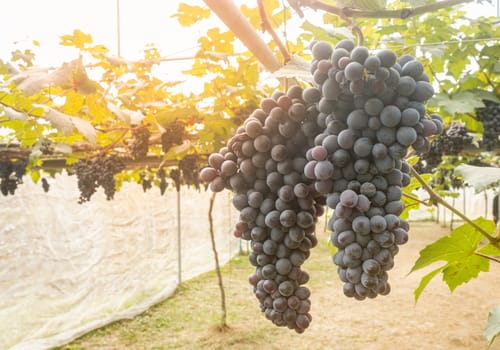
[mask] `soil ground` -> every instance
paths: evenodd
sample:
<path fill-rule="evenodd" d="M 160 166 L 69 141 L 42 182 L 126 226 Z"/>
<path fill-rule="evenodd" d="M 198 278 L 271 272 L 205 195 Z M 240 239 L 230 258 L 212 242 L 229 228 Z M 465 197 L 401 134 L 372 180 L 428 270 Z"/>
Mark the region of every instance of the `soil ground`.
<path fill-rule="evenodd" d="M 343 296 L 342 288 L 326 246 L 328 233 L 319 233 L 320 243 L 303 267 L 311 276 L 308 286 L 312 292 L 311 300 L 313 321 L 308 329 L 302 334 L 272 325 L 261 313 L 247 279 L 253 269 L 247 261 L 247 256 L 237 256 L 223 268 L 223 278 L 226 296 L 228 329 L 220 330 L 221 310 L 221 299 L 215 272 L 210 272 L 182 284 L 173 296 L 132 320 L 121 321 L 95 331 L 62 348 L 66 350 L 87 349 L 259 349 L 327 349 L 342 350 L 423 349 L 435 350 L 488 349 L 483 333 L 489 311 L 496 305 L 500 305 L 500 264 L 491 263 L 490 273 L 482 273 L 479 278 L 459 287 L 451 294 L 439 275 L 431 281 L 415 305 L 413 292 L 428 269 L 408 274 L 422 248 L 450 231 L 433 222 L 412 222 L 410 232 L 410 241 L 400 249 L 394 269 L 388 274 L 392 289 L 390 295 L 360 302 Z M 500 338 L 489 349 L 500 349 Z"/>

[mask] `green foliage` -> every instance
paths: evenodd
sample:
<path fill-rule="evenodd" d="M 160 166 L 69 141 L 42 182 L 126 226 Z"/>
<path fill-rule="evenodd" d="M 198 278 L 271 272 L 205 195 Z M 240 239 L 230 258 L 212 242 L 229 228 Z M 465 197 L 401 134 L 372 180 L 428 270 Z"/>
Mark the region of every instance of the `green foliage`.
<path fill-rule="evenodd" d="M 489 343 L 490 347 L 494 341 L 496 337 L 500 334 L 500 306 L 495 306 L 489 314 L 487 325 L 485 329 L 484 334 Z"/>
<path fill-rule="evenodd" d="M 450 234 L 425 247 L 420 253 L 419 257 L 412 268 L 410 272 L 416 271 L 437 262 L 444 261 L 445 264 L 432 271 L 423 277 L 419 285 L 414 292 L 416 302 L 423 291 L 432 278 L 441 273 L 443 280 L 448 286 L 451 292 L 461 284 L 469 282 L 472 278 L 476 278 L 480 272 L 488 272 L 490 259 L 476 254 L 477 251 L 485 254 L 481 249 L 480 245 L 484 236 L 475 227 L 468 223 L 466 223 L 453 230 Z M 493 221 L 479 218 L 472 221 L 480 228 L 489 233 L 494 232 L 495 228 Z"/>

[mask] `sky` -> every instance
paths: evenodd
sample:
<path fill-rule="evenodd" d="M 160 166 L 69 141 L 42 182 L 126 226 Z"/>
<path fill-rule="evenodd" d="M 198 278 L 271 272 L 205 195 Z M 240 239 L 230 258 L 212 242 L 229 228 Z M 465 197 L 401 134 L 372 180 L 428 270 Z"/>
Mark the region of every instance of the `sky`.
<path fill-rule="evenodd" d="M 0 23 L 0 59 L 9 61 L 11 52 L 16 49 L 32 48 L 31 41 L 36 39 L 42 45 L 34 50 L 37 54 L 36 61 L 38 65 L 44 66 L 59 65 L 76 57 L 75 52 L 59 46 L 59 36 L 72 33 L 75 28 L 92 35 L 94 43 L 106 45 L 112 54 L 117 54 L 117 2 L 120 6 L 120 16 L 121 56 L 130 60 L 138 59 L 146 45 L 154 43 L 163 56 L 181 57 L 192 56 L 196 53 L 197 39 L 202 34 L 205 27 L 187 28 L 181 27 L 173 16 L 181 0 L 42 0 L 11 0 L 2 2 L 2 16 Z M 164 72 L 166 80 L 177 79 L 181 76 L 181 71 L 190 67 L 190 61 L 176 61 L 168 64 Z M 468 10 L 472 13 L 486 15 L 496 14 L 496 0 L 494 4 L 470 5 Z M 190 1 L 190 3 L 197 3 L 201 6 L 205 6 L 204 1 Z"/>

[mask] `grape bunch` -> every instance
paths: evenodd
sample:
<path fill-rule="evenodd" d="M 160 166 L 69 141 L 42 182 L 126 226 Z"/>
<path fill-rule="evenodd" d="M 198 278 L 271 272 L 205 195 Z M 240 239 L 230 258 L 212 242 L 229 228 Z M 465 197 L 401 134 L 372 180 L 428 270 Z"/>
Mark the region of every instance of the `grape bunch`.
<path fill-rule="evenodd" d="M 79 204 L 89 201 L 91 197 L 96 191 L 98 187 L 103 187 L 107 200 L 113 199 L 116 189 L 115 187 L 116 183 L 114 175 L 125 169 L 125 163 L 121 158 L 115 155 L 106 156 L 102 155 L 93 159 L 81 160 L 74 164 L 73 168 L 76 174 L 78 181 L 78 187 L 80 191 Z"/>
<path fill-rule="evenodd" d="M 5 196 L 9 195 L 14 195 L 18 185 L 22 183 L 22 178 L 26 172 L 26 168 L 28 164 L 28 159 L 20 159 L 13 161 L 0 161 L 0 189 L 1 193 Z"/>
<path fill-rule="evenodd" d="M 132 130 L 132 140 L 129 146 L 129 148 L 132 158 L 137 159 L 146 157 L 148 153 L 149 147 L 149 138 L 152 134 L 146 125 L 142 125 L 133 129 Z"/>
<path fill-rule="evenodd" d="M 156 174 L 160 181 L 159 184 L 160 194 L 163 196 L 168 186 L 168 183 L 166 179 L 166 173 L 163 167 L 159 169 L 158 169 L 156 173 Z"/>
<path fill-rule="evenodd" d="M 50 184 L 48 182 L 46 178 L 43 178 L 41 179 L 42 187 L 45 193 L 47 193 L 48 192 L 50 188 Z"/>
<path fill-rule="evenodd" d="M 420 173 L 432 173 L 435 168 L 442 162 L 443 155 L 456 156 L 466 147 L 472 144 L 473 138 L 470 134 L 466 126 L 458 122 L 454 122 L 442 133 L 432 140 L 429 151 L 421 156 L 415 168 Z"/>
<path fill-rule="evenodd" d="M 198 190 L 200 189 L 199 172 L 198 156 L 195 154 L 187 155 L 182 158 L 179 162 L 179 167 L 182 173 L 183 179 L 185 184 L 189 186 L 194 186 Z"/>
<path fill-rule="evenodd" d="M 310 290 L 304 285 L 309 279 L 309 274 L 300 267 L 310 255 L 310 249 L 317 245 L 317 239 L 314 233 L 316 219 L 324 213 L 325 196 L 316 191 L 311 180 L 304 176 L 304 167 L 307 162 L 306 150 L 312 146 L 319 129 L 316 121 L 318 114 L 316 103 L 320 97 L 318 89 L 293 86 L 285 92 L 278 91 L 261 101 L 261 107 L 253 111 L 236 133 L 218 153 L 211 154 L 208 159 L 209 166 L 200 171 L 200 180 L 210 183 L 211 191 L 218 192 L 226 188 L 234 192 L 233 204 L 239 212 L 239 221 L 236 225 L 235 236 L 251 242 L 250 262 L 256 269 L 249 279 L 265 317 L 278 326 L 288 327 L 301 334 L 308 326 L 312 319 L 310 313 Z"/>
<path fill-rule="evenodd" d="M 500 144 L 499 138 L 500 134 L 500 104 L 496 102 L 484 100 L 485 106 L 476 110 L 476 114 L 477 120 L 483 123 L 483 127 L 484 129 L 482 138 L 481 145 L 488 150 L 498 147 Z"/>
<path fill-rule="evenodd" d="M 372 56 L 365 47 L 356 47 L 352 41 L 343 40 L 335 48 L 325 42 L 315 42 L 311 47 L 312 52 L 311 73 L 316 85 L 308 88 L 292 87 L 285 93 L 278 92 L 261 101 L 261 108 L 254 111 L 220 151 L 209 156 L 209 166 L 200 171 L 200 180 L 210 183 L 211 191 L 217 192 L 228 189 L 234 192 L 233 204 L 240 212 L 240 221 L 236 224 L 235 236 L 251 241 L 252 251 L 248 259 L 257 269 L 249 278 L 265 316 L 278 326 L 288 326 L 301 334 L 311 322 L 309 290 L 305 285 L 309 276 L 300 267 L 318 242 L 314 233 L 316 220 L 323 214 L 325 204 L 334 210 L 329 226 L 332 231 L 330 240 L 339 249 L 333 258 L 344 286 L 344 294 L 360 300 L 390 292 L 387 270 L 392 269 L 399 245 L 407 241 L 409 224 L 398 216 L 403 212 L 402 187 L 410 183 L 410 166 L 403 160 L 411 146 L 416 153 L 426 153 L 430 147 L 429 136 L 442 133 L 443 123 L 439 115 L 427 116 L 425 104 L 434 92 L 420 62 L 408 55 L 398 58 L 391 50 L 382 50 Z"/>
<path fill-rule="evenodd" d="M 394 256 L 398 253 L 399 245 L 407 243 L 409 226 L 407 222 L 398 216 L 403 212 L 402 188 L 410 183 L 410 166 L 403 160 L 411 146 L 416 153 L 426 153 L 430 147 L 429 136 L 441 133 L 443 129 L 442 119 L 437 115 L 426 116 L 425 102 L 433 96 L 434 91 L 421 63 L 408 54 L 398 59 L 394 52 L 384 48 L 372 56 L 366 47 L 356 47 L 352 41 L 342 40 L 334 47 L 325 42 L 315 42 L 312 47 L 311 71 L 322 97 L 318 104 L 319 111 L 318 122 L 323 131 L 315 138 L 315 146 L 307 152 L 308 162 L 304 168 L 305 176 L 313 180 L 315 189 L 327 196 L 326 203 L 334 211 L 329 223 L 332 232 L 330 240 L 338 249 L 333 258 L 340 278 L 344 283 L 344 295 L 361 300 L 387 294 L 391 291 L 387 273 L 394 265 Z"/>
<path fill-rule="evenodd" d="M 164 131 L 161 135 L 161 140 L 162 152 L 167 153 L 173 146 L 182 144 L 184 136 L 184 124 L 178 121 L 175 121 L 169 124 L 168 124 Z"/>

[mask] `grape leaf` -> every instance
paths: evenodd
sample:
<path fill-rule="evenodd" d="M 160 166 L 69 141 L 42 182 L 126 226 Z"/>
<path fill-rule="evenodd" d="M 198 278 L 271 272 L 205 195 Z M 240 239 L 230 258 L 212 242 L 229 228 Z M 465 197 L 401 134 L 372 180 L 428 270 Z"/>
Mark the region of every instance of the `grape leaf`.
<path fill-rule="evenodd" d="M 490 311 L 486 327 L 484 331 L 484 334 L 489 343 L 489 347 L 491 345 L 495 339 L 500 333 L 500 306 L 496 306 Z"/>
<path fill-rule="evenodd" d="M 43 108 L 45 112 L 43 118 L 47 120 L 55 127 L 66 135 L 68 136 L 73 130 L 75 127 L 90 143 L 95 144 L 96 142 L 96 132 L 93 126 L 89 122 L 79 118 L 62 113 L 56 110 L 44 105 L 39 105 L 35 104 L 32 106 Z"/>
<path fill-rule="evenodd" d="M 494 73 L 500 73 L 500 62 L 496 62 L 498 63 L 495 63 L 493 70 Z"/>
<path fill-rule="evenodd" d="M 439 267 L 426 275 L 422 278 L 419 285 L 414 291 L 415 304 L 417 302 L 421 294 L 432 278 L 433 278 L 445 268 L 443 267 Z"/>
<path fill-rule="evenodd" d="M 455 168 L 455 173 L 460 176 L 461 176 L 464 182 L 465 183 L 474 187 L 476 193 L 482 192 L 488 188 L 500 185 L 500 169 L 491 167 L 481 167 L 473 166 L 465 164 L 461 164 Z M 479 173 L 482 176 L 478 176 Z"/>
<path fill-rule="evenodd" d="M 296 78 L 309 83 L 314 83 L 312 76 L 310 72 L 309 62 L 295 55 L 291 57 L 290 61 L 286 63 L 283 67 L 273 73 L 273 76 L 277 78 Z"/>
<path fill-rule="evenodd" d="M 331 36 L 335 37 L 335 36 L 339 35 L 348 39 L 353 40 L 354 40 L 355 37 L 353 33 L 352 34 L 352 30 L 347 27 L 334 27 L 332 28 L 326 28 L 326 32 Z"/>
<path fill-rule="evenodd" d="M 486 255 L 495 256 L 500 256 L 500 249 L 493 245 L 489 243 L 490 244 L 487 244 L 480 249 L 479 252 Z"/>
<path fill-rule="evenodd" d="M 483 235 L 471 225 L 467 223 L 458 227 L 450 233 L 450 235 L 441 238 L 435 242 L 425 247 L 420 253 L 420 255 L 410 272 L 415 271 L 438 261 L 445 261 L 449 263 L 452 263 L 464 261 L 468 257 L 473 254 L 479 242 L 483 239 Z M 481 217 L 474 220 L 474 222 L 488 232 L 494 231 L 494 226 L 491 221 Z"/>
<path fill-rule="evenodd" d="M 468 91 L 463 91 L 454 95 L 450 98 L 447 94 L 443 93 L 438 93 L 434 95 L 434 99 L 437 104 L 442 107 L 451 114 L 460 113 L 474 113 L 476 108 L 480 108 L 484 107 L 484 103 L 482 102 L 481 98 Z"/>
<path fill-rule="evenodd" d="M 73 35 L 69 34 L 60 36 L 61 40 L 59 44 L 63 46 L 73 46 L 79 49 L 83 49 L 84 48 L 86 44 L 90 44 L 93 40 L 91 35 L 83 32 L 80 30 L 76 29 L 73 31 Z"/>
<path fill-rule="evenodd" d="M 27 118 L 26 114 L 21 112 L 19 112 L 9 107 L 5 106 L 3 109 L 3 110 L 9 119 L 10 120 L 18 120 L 25 121 Z"/>
<path fill-rule="evenodd" d="M 473 278 L 476 278 L 481 271 L 486 272 L 489 270 L 489 261 L 488 259 L 475 254 L 478 245 L 483 239 L 483 235 L 470 224 L 467 223 L 460 226 L 451 232 L 449 236 L 446 236 L 427 246 L 420 252 L 420 256 L 415 263 L 410 273 L 427 266 L 438 261 L 445 261 L 447 263 L 423 277 L 419 285 L 414 292 L 416 302 L 423 290 L 432 278 L 436 276 L 439 272 L 442 272 L 444 281 L 448 286 L 451 292 L 458 286 L 469 281 Z M 473 222 L 487 232 L 492 232 L 495 228 L 494 222 L 480 217 Z"/>
<path fill-rule="evenodd" d="M 180 25 L 185 27 L 190 26 L 199 21 L 210 17 L 211 12 L 208 8 L 204 8 L 199 6 L 192 6 L 184 3 L 180 3 L 177 10 L 176 14 L 172 15 L 172 17 L 176 17 Z"/>
<path fill-rule="evenodd" d="M 477 277 L 480 272 L 489 272 L 489 260 L 483 257 L 475 255 L 471 255 L 461 261 L 454 262 L 446 265 L 446 267 L 443 271 L 443 279 L 448 286 L 452 293 L 458 285 L 466 283 L 472 279 Z"/>

